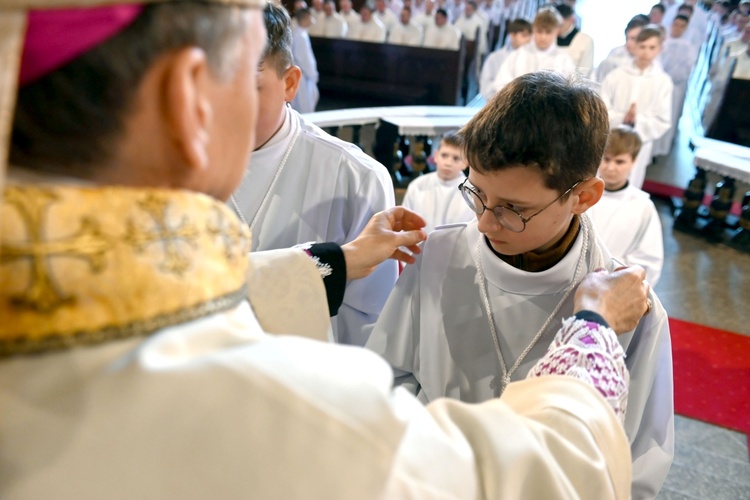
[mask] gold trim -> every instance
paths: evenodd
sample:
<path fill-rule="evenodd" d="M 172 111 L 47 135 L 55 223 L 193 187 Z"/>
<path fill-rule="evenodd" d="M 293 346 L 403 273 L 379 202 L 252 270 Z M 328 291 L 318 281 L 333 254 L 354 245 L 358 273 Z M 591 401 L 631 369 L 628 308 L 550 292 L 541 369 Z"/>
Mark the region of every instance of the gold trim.
<path fill-rule="evenodd" d="M 78 347 L 89 347 L 112 341 L 122 340 L 130 338 L 147 336 L 161 329 L 195 320 L 213 314 L 228 310 L 240 304 L 247 297 L 247 286 L 243 285 L 240 289 L 229 294 L 189 308 L 122 325 L 111 325 L 96 330 L 59 333 L 51 333 L 41 338 L 22 337 L 8 340 L 0 338 L 0 359 L 19 355 L 40 354 L 47 352 L 63 350 Z"/>

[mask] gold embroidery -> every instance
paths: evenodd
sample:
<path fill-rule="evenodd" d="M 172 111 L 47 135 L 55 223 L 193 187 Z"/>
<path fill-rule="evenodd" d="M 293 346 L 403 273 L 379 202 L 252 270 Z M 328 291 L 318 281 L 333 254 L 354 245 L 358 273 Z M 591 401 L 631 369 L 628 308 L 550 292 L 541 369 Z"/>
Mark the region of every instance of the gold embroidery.
<path fill-rule="evenodd" d="M 159 269 L 167 273 L 182 275 L 190 267 L 191 261 L 188 257 L 180 252 L 180 240 L 195 248 L 198 235 L 198 229 L 187 221 L 187 217 L 183 217 L 181 223 L 178 227 L 169 227 L 167 220 L 167 213 L 169 202 L 165 199 L 150 194 L 137 204 L 150 215 L 154 222 L 156 230 L 150 231 L 138 228 L 134 221 L 129 219 L 125 240 L 136 248 L 136 252 L 142 252 L 152 243 L 162 242 L 164 250 L 164 261 L 159 265 Z"/>
<path fill-rule="evenodd" d="M 227 260 L 232 260 L 238 257 L 242 257 L 250 251 L 250 244 L 247 233 L 242 226 L 238 226 L 229 222 L 223 211 L 217 208 L 214 210 L 216 217 L 216 222 L 209 221 L 207 228 L 207 232 L 215 238 L 219 238 L 224 246 Z M 239 253 L 235 255 L 234 250 L 239 248 Z"/>
<path fill-rule="evenodd" d="M 11 297 L 11 301 L 18 306 L 29 308 L 41 313 L 48 313 L 65 304 L 75 302 L 75 296 L 64 294 L 56 283 L 50 265 L 52 259 L 67 257 L 85 259 L 89 264 L 92 272 L 99 273 L 104 267 L 104 257 L 110 245 L 108 238 L 104 236 L 95 220 L 87 217 L 82 218 L 78 232 L 69 237 L 55 240 L 46 240 L 45 235 L 46 231 L 45 216 L 49 208 L 59 198 L 52 192 L 47 190 L 27 191 L 10 190 L 6 196 L 6 202 L 16 208 L 26 228 L 28 241 L 21 243 L 3 243 L 0 252 L 0 263 L 6 263 L 18 260 L 29 260 L 31 265 L 31 283 L 25 292 Z"/>
<path fill-rule="evenodd" d="M 92 345 L 123 338 L 149 334 L 153 331 L 237 306 L 246 296 L 246 283 L 249 261 L 246 256 L 250 243 L 249 231 L 224 204 L 204 195 L 182 191 L 112 187 L 32 186 L 9 186 L 4 193 L 4 202 L 0 207 L 0 232 L 3 236 L 0 252 L 0 358 L 83 345 Z"/>

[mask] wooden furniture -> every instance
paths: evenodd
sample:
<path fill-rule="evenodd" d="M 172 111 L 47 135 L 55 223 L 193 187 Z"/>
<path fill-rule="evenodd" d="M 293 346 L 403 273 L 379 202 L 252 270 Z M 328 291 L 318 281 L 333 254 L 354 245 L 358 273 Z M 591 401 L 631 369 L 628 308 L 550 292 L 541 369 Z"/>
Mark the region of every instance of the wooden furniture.
<path fill-rule="evenodd" d="M 357 100 L 366 105 L 459 105 L 466 48 L 463 40 L 459 51 L 455 51 L 338 39 L 310 37 L 320 76 L 318 86 L 321 94 L 337 98 L 346 97 Z"/>

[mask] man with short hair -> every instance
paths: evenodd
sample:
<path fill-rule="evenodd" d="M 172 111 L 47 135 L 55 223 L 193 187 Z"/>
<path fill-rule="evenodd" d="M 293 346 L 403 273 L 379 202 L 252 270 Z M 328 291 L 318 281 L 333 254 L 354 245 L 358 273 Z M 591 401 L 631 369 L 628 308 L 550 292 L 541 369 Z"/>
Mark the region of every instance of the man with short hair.
<path fill-rule="evenodd" d="M 582 32 L 576 27 L 575 22 L 574 11 L 569 5 L 563 4 L 559 4 L 555 6 L 562 17 L 562 22 L 557 40 L 557 46 L 570 56 L 580 75 L 587 78 L 589 77 L 593 69 L 594 51 L 594 42 L 592 37 Z"/>
<path fill-rule="evenodd" d="M 422 46 L 423 36 L 422 28 L 411 20 L 411 9 L 405 6 L 401 11 L 399 23 L 393 28 L 388 36 L 388 42 L 396 45 L 417 46 Z"/>
<path fill-rule="evenodd" d="M 382 43 L 386 41 L 387 33 L 386 28 L 381 21 L 374 17 L 372 10 L 366 3 L 360 9 L 360 22 L 350 29 L 349 38 L 353 40 L 376 43 Z"/>
<path fill-rule="evenodd" d="M 324 15 L 319 21 L 321 25 L 319 33 L 319 36 L 326 38 L 345 38 L 347 31 L 347 23 L 336 11 L 335 0 L 325 0 L 323 6 Z"/>
<path fill-rule="evenodd" d="M 452 25 L 448 23 L 448 14 L 446 10 L 442 9 L 438 9 L 435 13 L 434 18 L 434 23 L 426 31 L 424 37 L 424 47 L 429 48 L 452 50 L 460 50 L 461 34 L 459 30 Z"/>
<path fill-rule="evenodd" d="M 352 9 L 352 0 L 339 0 L 339 8 L 340 6 L 339 14 L 344 21 L 346 22 L 347 26 L 347 37 L 351 38 L 351 31 L 355 29 L 355 26 L 361 22 L 360 16 L 357 12 Z"/>

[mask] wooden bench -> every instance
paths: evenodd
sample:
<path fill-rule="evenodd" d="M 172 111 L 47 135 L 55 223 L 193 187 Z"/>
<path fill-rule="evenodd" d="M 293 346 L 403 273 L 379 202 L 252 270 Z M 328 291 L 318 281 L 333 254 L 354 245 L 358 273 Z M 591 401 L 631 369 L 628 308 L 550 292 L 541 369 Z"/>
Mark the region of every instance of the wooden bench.
<path fill-rule="evenodd" d="M 310 37 L 320 76 L 318 84 L 321 95 L 337 98 L 346 97 L 359 100 L 366 105 L 402 105 L 406 104 L 433 105 L 455 105 L 460 103 L 461 86 L 466 49 L 463 40 L 460 51 L 444 50 L 379 43 L 373 43 L 342 39 Z"/>

